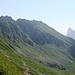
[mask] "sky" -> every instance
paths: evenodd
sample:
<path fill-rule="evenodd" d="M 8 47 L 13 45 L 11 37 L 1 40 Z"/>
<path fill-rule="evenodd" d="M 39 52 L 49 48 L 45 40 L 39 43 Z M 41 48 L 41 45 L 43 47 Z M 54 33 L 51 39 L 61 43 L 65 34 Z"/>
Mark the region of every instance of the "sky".
<path fill-rule="evenodd" d="M 35 20 L 42 21 L 51 27 L 52 27 L 58 31 L 59 32 L 65 35 L 67 34 L 67 31 L 69 27 L 70 27 L 75 30 L 75 0 L 0 0 L 0 16 L 6 16 L 6 15 L 10 16 L 14 19 L 17 20 L 15 19 L 21 18 L 31 20 Z"/>

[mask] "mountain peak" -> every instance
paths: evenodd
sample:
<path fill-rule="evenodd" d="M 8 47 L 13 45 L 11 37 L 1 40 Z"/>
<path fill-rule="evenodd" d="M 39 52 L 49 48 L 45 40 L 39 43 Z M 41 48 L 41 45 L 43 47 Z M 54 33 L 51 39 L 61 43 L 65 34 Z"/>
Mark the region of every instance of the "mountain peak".
<path fill-rule="evenodd" d="M 69 27 L 68 30 L 72 30 L 73 29 Z"/>
<path fill-rule="evenodd" d="M 67 36 L 72 38 L 75 39 L 75 32 L 72 28 L 68 28 Z"/>
<path fill-rule="evenodd" d="M 12 17 L 5 15 L 7 16 L 1 16 L 0 18 L 8 18 L 12 19 Z"/>

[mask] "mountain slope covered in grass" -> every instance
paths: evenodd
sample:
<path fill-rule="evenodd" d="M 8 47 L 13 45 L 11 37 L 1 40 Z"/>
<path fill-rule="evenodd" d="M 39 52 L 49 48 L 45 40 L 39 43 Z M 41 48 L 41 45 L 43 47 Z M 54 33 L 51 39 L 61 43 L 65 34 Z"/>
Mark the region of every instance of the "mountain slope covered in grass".
<path fill-rule="evenodd" d="M 7 63 L 6 66 L 9 66 L 9 67 L 10 68 L 4 66 L 5 64 L 5 63 L 1 64 L 2 68 L 0 71 L 7 74 L 8 75 L 14 74 L 12 72 L 15 71 L 14 73 L 17 75 L 22 75 L 27 73 L 33 75 L 64 75 L 72 75 L 73 72 L 74 74 L 74 67 L 71 66 L 74 65 L 75 59 L 74 52 L 75 54 L 74 48 L 75 42 L 74 40 L 63 35 L 59 33 L 55 30 L 44 23 L 40 21 L 36 21 L 36 20 L 31 21 L 24 19 L 13 20 L 11 17 L 7 16 L 1 16 L 0 19 L 0 47 L 1 63 L 5 61 Z M 15 69 L 13 70 L 9 69 L 12 67 Z M 10 66 L 8 64 L 12 64 Z M 11 74 L 9 71 L 11 70 Z M 8 63 L 7 62 L 8 61 Z"/>
<path fill-rule="evenodd" d="M 64 75 L 62 74 L 67 75 L 67 74 L 70 75 L 75 75 L 70 72 L 63 70 L 53 69 L 43 65 L 28 58 L 21 55 L 15 51 L 14 51 L 12 47 L 11 49 L 9 45 L 8 47 L 8 43 L 6 43 L 6 42 L 1 36 L 0 39 L 1 40 L 0 43 L 0 75 L 25 75 L 29 74 L 34 75 L 61 75 L 59 74 Z"/>

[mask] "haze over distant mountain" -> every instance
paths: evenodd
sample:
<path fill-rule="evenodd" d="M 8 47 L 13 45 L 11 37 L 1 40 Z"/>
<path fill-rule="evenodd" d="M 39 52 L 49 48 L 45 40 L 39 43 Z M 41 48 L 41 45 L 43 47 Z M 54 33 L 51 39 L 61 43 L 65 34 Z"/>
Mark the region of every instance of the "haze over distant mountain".
<path fill-rule="evenodd" d="M 75 39 L 75 30 L 71 29 L 73 28 L 68 28 L 67 36 L 72 38 Z"/>

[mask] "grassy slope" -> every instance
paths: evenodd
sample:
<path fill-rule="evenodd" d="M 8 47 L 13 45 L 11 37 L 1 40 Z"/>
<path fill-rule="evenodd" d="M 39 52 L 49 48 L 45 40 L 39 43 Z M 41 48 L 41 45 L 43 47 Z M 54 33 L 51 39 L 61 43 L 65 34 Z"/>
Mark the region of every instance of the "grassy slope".
<path fill-rule="evenodd" d="M 6 43 L 6 40 L 5 42 L 1 36 L 0 39 L 0 73 L 3 73 L 5 75 L 23 75 L 26 67 L 24 68 L 22 67 L 24 67 L 23 63 L 24 61 L 29 69 L 29 71 L 28 72 L 32 75 L 61 75 L 59 74 L 64 75 L 73 75 L 73 74 L 69 72 L 56 69 L 54 69 L 44 66 L 43 65 L 36 62 L 32 60 L 21 55 L 15 51 L 15 47 L 14 50 Z"/>
<path fill-rule="evenodd" d="M 8 17 L 2 17 L 1 20 L 0 24 L 4 38 L 8 40 L 9 41 L 10 41 L 15 45 L 22 48 L 23 51 L 24 49 L 25 53 L 26 54 L 33 59 L 37 58 L 37 60 L 48 61 L 55 61 L 53 62 L 57 61 L 59 63 L 61 60 L 61 58 L 63 62 L 64 60 L 66 64 L 67 62 L 71 61 L 71 59 L 73 60 L 72 56 L 66 51 L 68 50 L 67 47 L 72 44 L 69 43 L 67 43 L 72 41 L 67 40 L 68 38 L 60 34 L 53 29 L 49 27 L 45 24 L 42 22 L 36 21 L 20 20 L 22 21 L 18 23 L 21 25 L 16 24 L 16 22 L 12 19 Z M 60 46 L 60 43 L 62 47 L 63 44 L 61 44 L 62 41 L 65 42 L 64 45 L 65 43 L 70 44 L 66 46 L 66 48 L 59 47 L 55 45 L 58 44 Z M 34 44 L 37 42 L 38 44 L 34 45 L 34 46 L 30 46 L 29 44 L 29 46 L 25 46 L 23 49 L 23 47 L 27 42 L 28 44 L 28 40 L 30 44 L 32 43 Z M 46 43 L 48 43 L 46 42 L 50 40 L 54 40 L 49 44 L 44 44 Z M 51 34 L 53 36 L 49 36 L 47 33 Z M 35 41 L 35 43 L 33 41 L 32 39 L 33 39 L 35 39 L 36 42 Z M 41 42 L 43 42 L 43 45 L 40 45 Z M 50 38 L 49 39 L 49 40 L 46 39 Z M 37 36 L 34 35 L 36 35 L 37 33 Z M 57 38 L 52 38 L 55 37 Z M 22 53 L 24 56 L 23 52 Z M 31 37 L 33 38 L 31 39 Z M 35 31 L 35 34 L 34 33 Z M 45 37 L 46 36 L 48 37 Z M 61 40 L 58 40 L 59 39 Z"/>
<path fill-rule="evenodd" d="M 16 61 L 19 60 L 18 62 L 21 62 L 21 63 L 18 63 L 18 65 L 23 65 L 23 63 L 20 61 L 23 60 L 27 64 L 27 66 L 29 68 L 29 72 L 31 75 L 60 75 L 61 74 L 61 75 L 74 75 L 71 73 L 66 71 L 58 70 L 58 69 L 52 69 L 52 68 L 48 68 L 48 67 L 42 65 L 42 64 L 40 64 L 29 59 L 31 59 L 25 58 L 21 56 L 21 58 L 18 58 L 17 60 L 15 60 Z M 1 62 L 0 62 L 0 73 L 4 73 L 4 75 L 23 75 L 23 71 L 25 70 L 23 68 L 20 68 L 20 69 L 17 66 L 16 64 L 15 65 L 13 63 L 15 63 L 14 61 L 11 62 L 10 59 L 8 59 L 8 57 L 6 56 L 3 53 L 0 52 L 0 60 Z M 12 62 L 14 62 L 12 63 Z M 16 56 L 17 57 L 17 56 Z M 20 59 L 20 60 L 19 59 Z M 16 63 L 17 63 L 17 62 Z"/>
<path fill-rule="evenodd" d="M 70 61 L 74 60 L 72 56 L 67 52 L 65 48 L 61 47 L 58 48 L 58 47 L 53 44 L 54 45 L 43 44 L 45 45 L 37 45 L 33 46 L 27 45 L 29 46 L 24 46 L 21 44 L 20 43 L 21 48 L 20 52 L 24 55 L 29 57 L 33 59 L 39 60 L 45 62 L 55 62 L 59 64 L 63 64 L 70 63 Z M 62 59 L 62 60 L 61 61 L 61 59 Z"/>
<path fill-rule="evenodd" d="M 70 40 L 70 38 L 68 38 L 58 32 L 54 29 L 50 27 L 46 24 L 40 21 L 33 21 L 32 25 L 37 29 L 40 30 L 45 33 L 48 33 L 56 37 L 57 38 L 58 38 L 68 44 L 68 42 L 72 42 Z"/>
<path fill-rule="evenodd" d="M 29 46 L 31 45 L 23 47 L 23 45 L 21 45 L 19 46 L 23 49 L 21 50 L 24 50 L 27 55 L 33 59 L 45 61 L 50 61 L 54 62 L 52 61 L 59 63 L 65 63 L 63 64 L 68 63 L 72 60 L 74 60 L 72 56 L 69 54 L 68 49 L 72 44 L 70 43 L 72 43 L 72 39 L 70 39 L 64 36 L 56 31 L 52 28 L 46 25 L 45 23 L 37 21 L 30 21 L 22 19 L 20 19 L 19 22 L 17 22 L 19 26 L 23 31 L 24 32 L 28 35 L 30 41 L 31 39 L 33 41 L 34 39 L 35 43 L 36 43 L 36 42 L 40 44 L 33 44 L 35 45 L 33 46 Z M 47 42 L 48 41 L 50 40 L 52 40 L 55 42 L 52 43 L 51 41 L 50 44 L 47 44 Z M 44 45 L 41 45 L 41 41 L 42 43 L 46 38 L 47 41 L 46 41 L 42 44 Z M 48 34 L 52 35 L 52 37 L 50 36 L 48 36 Z M 65 46 L 63 46 L 64 43 Z M 63 42 L 62 44 L 60 43 Z M 57 45 L 58 43 L 58 47 Z M 62 58 L 62 62 L 61 60 Z M 50 39 L 48 40 L 47 39 Z"/>
<path fill-rule="evenodd" d="M 10 55 L 14 54 L 12 51 L 11 47 L 7 44 L 5 40 L 0 36 L 0 75 L 23 75 L 23 74 L 17 66 L 13 64 L 12 59 L 9 55 L 10 53 Z"/>
<path fill-rule="evenodd" d="M 29 72 L 33 75 L 61 75 L 59 74 L 64 75 L 73 75 L 73 74 L 67 71 L 64 71 L 56 69 L 49 68 L 38 63 L 28 59 L 25 59 L 25 61 L 28 66 L 30 70 Z"/>
<path fill-rule="evenodd" d="M 6 56 L 2 53 L 0 51 L 0 75 L 22 75 L 23 73 L 11 62 L 7 56 L 6 54 Z"/>
<path fill-rule="evenodd" d="M 48 61 L 49 62 L 57 62 L 58 64 L 62 62 L 64 62 L 61 64 L 65 63 L 63 64 L 70 62 L 72 58 L 73 61 L 73 58 L 67 53 L 66 52 L 67 50 L 61 47 L 57 47 L 56 45 L 52 44 L 48 44 L 40 45 L 40 44 L 38 45 L 34 44 L 34 46 L 31 46 L 26 43 L 24 43 L 22 39 L 22 36 L 19 33 L 21 32 L 21 30 L 19 31 L 18 32 L 19 28 L 17 30 L 17 27 L 14 27 L 17 25 L 13 24 L 14 22 L 15 21 L 10 21 L 10 18 L 8 22 L 6 19 L 5 23 L 5 25 L 3 20 L 3 25 L 0 26 L 3 26 L 4 25 L 4 27 L 2 27 L 4 32 L 3 36 L 9 41 L 7 42 L 2 38 L 4 37 L 0 37 L 0 49 L 1 61 L 2 70 L 4 70 L 9 75 L 10 72 L 7 72 L 10 71 L 11 70 L 11 75 L 12 74 L 13 74 L 12 72 L 16 73 L 14 74 L 18 74 L 18 73 L 22 75 L 23 75 L 23 73 L 25 70 L 26 69 L 22 67 L 24 67 L 23 61 L 27 64 L 30 70 L 29 72 L 33 75 L 42 75 L 40 74 L 45 75 L 68 75 L 65 73 L 69 73 L 67 71 L 63 71 L 55 69 L 52 69 L 37 63 L 29 59 L 31 58 L 38 61 L 38 60 L 42 60 L 44 62 Z M 45 33 L 49 33 L 53 35 L 54 36 L 55 36 L 63 41 L 68 44 L 68 42 L 69 42 L 71 41 L 67 40 L 67 36 L 66 38 L 62 35 L 58 33 L 52 29 L 48 28 L 49 27 L 45 25 L 41 25 L 44 24 L 39 22 L 40 23 L 35 22 L 37 23 L 35 24 L 36 23 L 30 22 L 34 24 L 31 24 L 36 26 L 33 28 L 37 30 L 37 31 L 40 30 Z M 14 45 L 19 46 L 17 47 L 21 47 L 22 50 L 16 48 L 12 45 L 13 43 L 11 42 L 14 42 Z M 28 36 L 26 39 L 25 42 L 29 39 L 29 40 L 33 41 L 29 38 L 28 38 L 29 36 L 26 34 Z M 24 57 L 19 54 L 20 53 L 25 56 L 30 57 L 28 58 Z M 8 34 L 8 32 L 11 32 L 9 35 L 12 37 L 9 37 Z M 4 60 L 7 64 L 4 66 L 3 67 L 4 63 L 5 65 Z M 12 66 L 15 69 L 13 70 L 12 70 L 11 69 Z M 14 30 L 14 32 L 15 32 L 13 37 L 12 35 Z M 9 69 L 8 67 L 5 67 L 5 66 L 9 66 L 10 63 L 10 65 Z M 9 26 L 11 26 L 11 30 L 9 27 Z M 5 26 L 8 26 L 7 29 Z M 31 29 L 32 26 L 30 27 L 29 25 L 30 29 Z M 23 37 L 24 40 L 25 38 L 26 37 Z M 56 53 L 58 54 L 60 55 L 56 55 Z M 67 74 L 69 75 L 69 74 L 71 75 L 71 73 Z M 9 43 L 10 38 L 11 40 Z M 6 69 L 9 70 L 7 71 L 6 71 Z M 11 25 L 9 23 L 11 22 Z M 20 37 L 19 39 L 19 34 L 20 36 Z M 6 32 L 7 30 L 7 34 Z M 29 28 L 28 29 L 29 31 Z M 9 31 L 8 30 L 9 28 Z M 7 38 L 8 37 L 8 40 Z M 13 40 L 14 38 L 14 41 Z M 72 65 L 71 66 L 72 68 Z"/>

